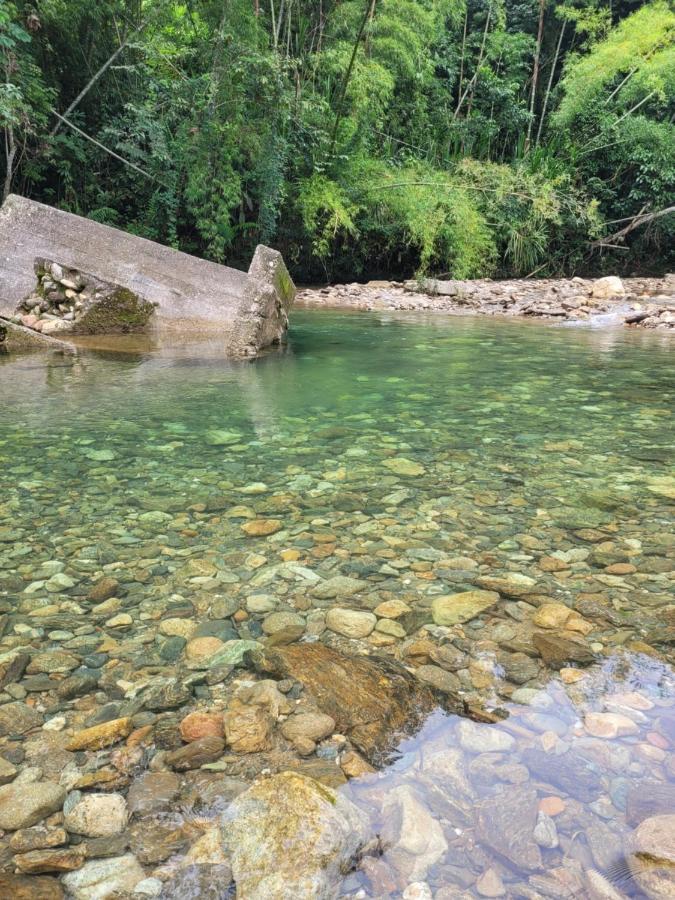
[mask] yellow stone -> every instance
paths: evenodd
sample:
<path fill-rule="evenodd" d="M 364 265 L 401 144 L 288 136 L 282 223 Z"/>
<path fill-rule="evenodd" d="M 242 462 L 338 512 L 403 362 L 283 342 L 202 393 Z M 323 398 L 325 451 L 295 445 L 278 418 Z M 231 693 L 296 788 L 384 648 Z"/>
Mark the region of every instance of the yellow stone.
<path fill-rule="evenodd" d="M 266 536 L 271 535 L 281 530 L 282 524 L 279 520 L 271 519 L 255 519 L 240 526 L 242 531 L 249 536 Z"/>
<path fill-rule="evenodd" d="M 65 748 L 70 751 L 83 750 L 98 750 L 111 745 L 125 738 L 131 733 L 133 727 L 131 717 L 123 717 L 79 731 L 71 738 Z"/>
<path fill-rule="evenodd" d="M 279 555 L 283 561 L 296 561 L 300 559 L 302 555 L 300 551 L 294 548 L 290 548 L 281 551 Z"/>

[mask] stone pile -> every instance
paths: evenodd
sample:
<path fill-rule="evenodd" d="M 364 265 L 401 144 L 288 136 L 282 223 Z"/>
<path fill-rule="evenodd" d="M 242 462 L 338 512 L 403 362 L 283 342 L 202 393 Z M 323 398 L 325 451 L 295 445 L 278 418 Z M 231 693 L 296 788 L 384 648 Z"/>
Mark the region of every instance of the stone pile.
<path fill-rule="evenodd" d="M 16 321 L 20 324 L 46 335 L 61 335 L 69 333 L 95 333 L 128 332 L 139 330 L 146 326 L 154 312 L 154 305 L 142 299 L 127 288 L 101 280 L 89 274 L 46 260 L 37 260 L 35 267 L 37 282 L 35 290 L 18 305 Z"/>
<path fill-rule="evenodd" d="M 478 280 L 470 281 L 443 281 L 430 279 L 401 283 L 382 281 L 305 289 L 299 292 L 297 300 L 300 305 L 375 310 L 395 310 L 426 311 L 468 315 L 502 315 L 541 318 L 559 322 L 581 322 L 607 315 L 607 324 L 626 324 L 654 328 L 675 329 L 675 276 L 669 275 L 662 279 L 621 279 L 611 276 L 595 280 L 576 277 L 569 279 L 527 279 L 504 281 Z"/>

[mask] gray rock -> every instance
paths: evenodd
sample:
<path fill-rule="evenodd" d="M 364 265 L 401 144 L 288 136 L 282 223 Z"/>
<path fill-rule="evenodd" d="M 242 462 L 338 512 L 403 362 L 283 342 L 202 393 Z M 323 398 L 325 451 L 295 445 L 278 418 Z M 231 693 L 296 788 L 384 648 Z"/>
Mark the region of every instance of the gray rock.
<path fill-rule="evenodd" d="M 59 785 L 49 782 L 36 782 L 24 784 L 11 784 L 0 787 L 0 828 L 6 831 L 12 831 L 31 826 L 36 824 L 46 817 L 61 809 L 66 797 L 66 791 Z"/>
<path fill-rule="evenodd" d="M 468 719 L 462 719 L 457 726 L 457 733 L 460 745 L 465 750 L 471 753 L 508 752 L 513 749 L 516 740 L 509 733 L 491 725 L 475 723 Z"/>
<path fill-rule="evenodd" d="M 336 576 L 320 583 L 312 589 L 312 595 L 318 599 L 348 598 L 366 590 L 371 586 L 368 583 L 362 580 L 346 576 Z"/>
<path fill-rule="evenodd" d="M 541 870 L 542 866 L 541 852 L 533 839 L 533 834 L 537 821 L 537 792 L 532 788 L 508 786 L 501 785 L 494 793 L 477 804 L 477 823 L 476 834 L 479 840 L 521 870 L 529 872 Z"/>
<path fill-rule="evenodd" d="M 436 818 L 430 813 L 426 804 L 411 785 L 399 785 L 387 794 L 383 807 L 383 824 L 382 839 L 394 866 L 407 881 L 414 881 L 424 878 L 430 868 L 443 858 L 448 848 L 442 827 Z"/>
<path fill-rule="evenodd" d="M 415 669 L 415 675 L 421 680 L 437 690 L 446 693 L 455 694 L 461 689 L 461 682 L 457 676 L 435 665 L 422 665 Z"/>
<path fill-rule="evenodd" d="M 0 706 L 0 738 L 12 734 L 22 735 L 31 730 L 39 727 L 44 723 L 44 718 L 41 713 L 24 703 L 18 701 Z"/>

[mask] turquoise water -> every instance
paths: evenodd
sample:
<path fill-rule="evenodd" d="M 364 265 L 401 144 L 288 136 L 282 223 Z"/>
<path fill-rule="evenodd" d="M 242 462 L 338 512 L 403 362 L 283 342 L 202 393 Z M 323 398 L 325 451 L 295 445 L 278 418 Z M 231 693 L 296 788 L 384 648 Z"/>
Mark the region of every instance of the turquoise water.
<path fill-rule="evenodd" d="M 466 844 L 467 808 L 493 794 L 488 764 L 517 766 L 503 782 L 548 797 L 556 780 L 528 771 L 525 750 L 549 730 L 569 749 L 579 741 L 602 741 L 578 724 L 607 694 L 643 690 L 650 707 L 639 707 L 634 733 L 618 735 L 622 763 L 589 798 L 573 801 L 556 845 L 542 824 L 542 865 L 547 871 L 575 858 L 582 871 L 607 868 L 599 851 L 571 849 L 581 822 L 611 831 L 615 857 L 632 825 L 625 815 L 625 794 L 631 786 L 672 783 L 672 728 L 673 540 L 675 367 L 668 337 L 618 330 L 575 329 L 478 319 L 301 311 L 294 314 L 289 347 L 250 363 L 230 363 L 211 345 L 158 349 L 144 341 L 116 343 L 75 356 L 0 357 L 3 426 L 0 432 L 0 599 L 13 617 L 0 642 L 0 654 L 28 645 L 31 652 L 64 650 L 87 668 L 102 641 L 123 686 L 110 695 L 120 703 L 126 689 L 175 672 L 185 645 L 158 626 L 166 616 L 218 621 L 210 633 L 226 640 L 259 638 L 269 610 L 294 612 L 306 639 L 334 640 L 309 589 L 336 574 L 368 581 L 369 594 L 334 604 L 371 610 L 384 600 L 401 599 L 412 611 L 397 628 L 378 628 L 345 648 L 390 654 L 413 667 L 430 661 L 407 654 L 412 638 L 452 644 L 465 660 L 448 673 L 466 698 L 485 707 L 510 709 L 510 723 L 531 714 L 529 702 L 552 719 L 513 733 L 518 747 L 488 753 L 481 770 L 468 750 L 456 763 L 468 779 L 457 809 L 438 796 L 423 763 L 424 748 L 455 747 L 457 720 L 439 714 L 376 782 L 351 782 L 348 790 L 372 817 L 374 833 L 383 828 L 383 792 L 409 785 L 442 833 L 432 849 L 396 850 L 396 834 L 374 873 L 362 869 L 346 878 L 342 891 L 353 896 L 432 897 L 497 896 L 494 877 L 478 889 L 476 880 L 492 866 L 501 881 L 550 896 L 527 870 L 478 837 Z M 544 603 L 562 604 L 582 617 L 577 635 L 599 661 L 582 685 L 562 682 L 557 667 L 532 647 L 532 615 Z M 531 578 L 523 594 L 507 592 L 499 609 L 445 632 L 431 621 L 434 597 L 486 586 L 481 578 Z M 88 591 L 103 574 L 116 578 L 118 602 L 92 616 Z M 271 532 L 249 535 L 241 526 L 272 519 Z M 56 711 L 75 723 L 75 707 L 63 703 Z M 194 695 L 207 705 L 212 697 L 202 684 Z M 607 775 L 596 749 L 596 774 Z M 409 861 L 417 852 L 429 865 Z"/>

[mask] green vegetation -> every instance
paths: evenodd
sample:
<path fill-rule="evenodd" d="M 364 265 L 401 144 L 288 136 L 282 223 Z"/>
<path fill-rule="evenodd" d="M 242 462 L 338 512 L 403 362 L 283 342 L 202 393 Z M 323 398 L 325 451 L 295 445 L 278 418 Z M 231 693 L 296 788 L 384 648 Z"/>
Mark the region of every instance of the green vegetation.
<path fill-rule="evenodd" d="M 222 262 L 245 266 L 258 241 L 280 247 L 296 280 L 360 278 L 431 271 L 461 277 L 548 274 L 587 270 L 665 270 L 673 265 L 675 174 L 675 13 L 667 0 L 512 0 L 103 0 L 0 0 L 0 119 L 4 194 L 14 191 Z"/>

